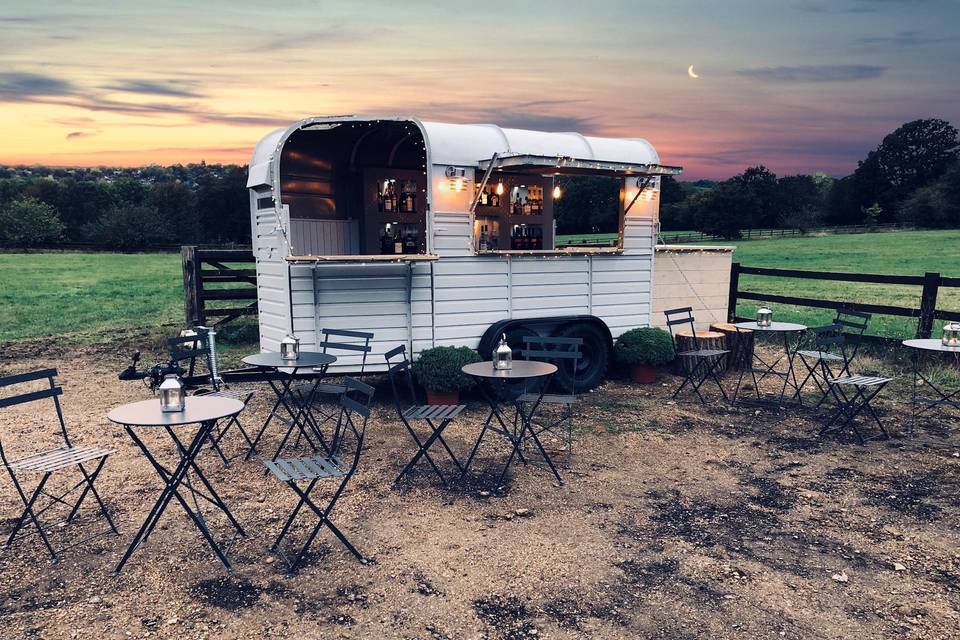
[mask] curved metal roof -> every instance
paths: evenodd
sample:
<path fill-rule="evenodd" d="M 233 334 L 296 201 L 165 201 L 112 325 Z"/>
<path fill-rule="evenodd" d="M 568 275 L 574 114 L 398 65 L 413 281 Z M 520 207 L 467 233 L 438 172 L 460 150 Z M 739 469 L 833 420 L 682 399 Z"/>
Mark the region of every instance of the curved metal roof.
<path fill-rule="evenodd" d="M 339 116 L 326 118 L 310 118 L 302 120 L 285 129 L 278 129 L 268 134 L 257 144 L 250 163 L 248 186 L 268 184 L 271 176 L 269 167 L 277 151 L 291 134 L 301 128 L 328 123 L 384 120 L 413 122 L 423 130 L 428 147 L 428 155 L 432 164 L 478 167 L 482 161 L 491 159 L 496 154 L 500 156 L 532 156 L 566 158 L 633 165 L 659 165 L 659 156 L 654 148 L 647 140 L 640 138 L 608 138 L 585 136 L 575 132 L 557 133 L 500 127 L 492 124 L 461 124 L 422 122 L 414 117 L 393 116 L 387 117 Z"/>

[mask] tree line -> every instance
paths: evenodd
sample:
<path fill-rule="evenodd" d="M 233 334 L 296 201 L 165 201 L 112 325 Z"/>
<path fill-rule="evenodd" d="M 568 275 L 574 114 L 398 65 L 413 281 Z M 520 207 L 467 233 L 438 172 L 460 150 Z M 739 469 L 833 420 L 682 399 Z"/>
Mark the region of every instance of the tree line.
<path fill-rule="evenodd" d="M 109 248 L 131 250 L 161 244 L 250 244 L 249 202 L 245 186 L 246 167 L 201 163 L 166 167 L 154 166 L 133 169 L 91 168 L 0 167 L 0 247 L 54 246 L 58 243 L 89 243 Z"/>
<path fill-rule="evenodd" d="M 694 230 L 728 238 L 739 238 L 741 230 L 753 228 L 795 228 L 803 230 L 826 225 L 853 225 L 897 222 L 929 228 L 960 227 L 960 142 L 957 130 L 948 122 L 934 118 L 906 123 L 888 135 L 862 160 L 851 175 L 837 180 L 825 174 L 778 176 L 761 164 L 721 182 L 680 182 L 669 176 L 661 177 L 661 229 L 666 230 Z M 561 180 L 567 191 L 557 205 L 558 233 L 573 234 L 617 230 L 618 181 L 601 178 L 566 177 Z"/>
<path fill-rule="evenodd" d="M 960 227 L 960 144 L 957 129 L 944 120 L 928 119 L 906 123 L 887 136 L 865 157 L 851 175 L 837 179 L 824 174 L 777 176 L 760 164 L 724 181 L 680 182 L 667 175 L 660 180 L 661 226 L 663 230 L 694 230 L 728 238 L 739 237 L 741 230 L 751 228 L 797 228 L 803 230 L 819 226 L 900 222 L 923 227 Z M 0 167 L 0 247 L 54 246 L 58 243 L 87 243 L 124 250 L 139 249 L 153 245 L 250 243 L 249 203 L 245 185 L 246 167 L 203 163 L 165 167 L 153 166 L 132 169 L 92 168 Z M 616 231 L 618 227 L 619 180 L 609 178 L 562 176 L 558 179 L 565 194 L 555 207 L 558 234 L 576 234 Z"/>

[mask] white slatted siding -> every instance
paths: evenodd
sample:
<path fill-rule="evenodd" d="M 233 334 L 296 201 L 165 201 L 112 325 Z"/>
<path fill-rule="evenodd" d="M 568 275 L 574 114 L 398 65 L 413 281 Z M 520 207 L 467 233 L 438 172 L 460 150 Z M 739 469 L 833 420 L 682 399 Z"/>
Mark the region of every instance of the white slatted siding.
<path fill-rule="evenodd" d="M 358 222 L 354 220 L 321 220 L 293 218 L 291 222 L 291 242 L 293 246 L 293 255 L 354 255 L 360 253 L 360 243 Z"/>
<path fill-rule="evenodd" d="M 290 301 L 287 276 L 286 251 L 282 236 L 277 230 L 277 220 L 274 208 L 257 209 L 257 192 L 250 190 L 252 217 L 252 246 L 256 261 L 257 285 L 257 299 L 259 319 L 260 346 L 262 350 L 275 351 L 279 350 L 279 343 L 289 331 Z"/>
<path fill-rule="evenodd" d="M 472 256 L 474 252 L 472 244 L 472 225 L 470 213 L 464 212 L 454 213 L 442 212 L 434 212 L 433 217 L 433 250 L 437 255 L 446 256 Z"/>

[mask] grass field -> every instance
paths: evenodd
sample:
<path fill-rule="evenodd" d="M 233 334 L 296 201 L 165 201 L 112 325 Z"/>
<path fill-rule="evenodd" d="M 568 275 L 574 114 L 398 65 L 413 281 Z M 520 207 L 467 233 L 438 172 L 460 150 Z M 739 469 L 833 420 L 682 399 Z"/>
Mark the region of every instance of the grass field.
<path fill-rule="evenodd" d="M 99 341 L 105 332 L 181 324 L 183 302 L 180 259 L 178 254 L 36 253 L 22 254 L 0 253 L 0 341 L 16 341 L 55 336 L 80 342 Z M 919 275 L 929 270 L 960 278 L 960 230 L 826 236 L 733 242 L 737 247 L 733 259 L 749 266 L 887 274 Z M 910 306 L 918 306 L 920 287 L 894 286 L 741 276 L 741 289 L 815 298 Z M 915 330 L 915 320 L 878 316 L 872 324 L 871 333 L 909 337 Z M 775 308 L 778 319 L 793 319 L 811 324 L 825 323 L 831 316 L 830 311 L 782 307 Z M 941 289 L 938 308 L 960 312 L 960 289 Z M 737 309 L 741 315 L 752 315 L 756 306 L 743 304 Z"/>

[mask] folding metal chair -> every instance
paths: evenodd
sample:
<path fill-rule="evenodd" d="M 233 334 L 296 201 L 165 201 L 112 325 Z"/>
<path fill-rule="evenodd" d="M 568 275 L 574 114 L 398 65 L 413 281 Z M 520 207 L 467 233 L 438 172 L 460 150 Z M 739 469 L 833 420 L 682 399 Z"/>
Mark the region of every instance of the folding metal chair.
<path fill-rule="evenodd" d="M 205 363 L 209 380 L 210 388 L 194 388 L 194 395 L 211 395 L 236 399 L 247 405 L 254 395 L 254 391 L 228 390 L 220 375 L 217 360 L 215 330 L 201 326 L 197 326 L 195 332 L 168 339 L 167 345 L 171 360 L 180 363 L 187 362 L 187 380 L 196 377 L 196 363 L 199 358 Z M 215 433 L 210 437 L 211 446 L 217 453 L 225 465 L 229 466 L 230 462 L 220 446 L 221 441 L 231 427 L 235 426 L 246 442 L 248 447 L 253 448 L 253 442 L 237 416 L 233 416 L 223 425 L 218 425 Z"/>
<path fill-rule="evenodd" d="M 684 380 L 671 396 L 675 399 L 689 383 L 702 403 L 707 403 L 700 391 L 701 386 L 709 379 L 713 380 L 725 400 L 729 400 L 716 374 L 716 368 L 723 358 L 719 357 L 730 353 L 730 350 L 701 349 L 696 335 L 695 320 L 692 314 L 692 307 L 683 307 L 664 311 L 666 318 L 666 324 L 676 345 L 676 338 L 673 327 L 680 325 L 689 325 L 694 343 L 694 349 L 676 353 L 677 357 L 694 361 L 692 366 L 683 366 Z"/>
<path fill-rule="evenodd" d="M 364 380 L 367 357 L 371 350 L 370 342 L 374 338 L 374 333 L 349 330 L 322 329 L 323 340 L 320 345 L 322 353 L 335 352 L 340 351 L 349 354 L 362 354 L 357 379 Z M 318 429 L 322 423 L 335 422 L 337 411 L 327 413 L 315 406 L 322 403 L 324 398 L 337 398 L 346 391 L 345 383 L 321 382 L 314 391 L 313 410 L 307 414 L 312 421 L 316 415 L 320 416 L 315 425 Z M 298 405 L 307 402 L 313 384 L 297 385 L 293 390 L 293 399 Z M 298 434 L 294 447 L 299 446 L 302 434 Z M 326 369 L 315 369 L 318 374 L 324 373 Z M 346 342 L 346 339 L 353 339 L 359 342 Z"/>
<path fill-rule="evenodd" d="M 64 446 L 39 452 L 14 460 L 9 460 L 0 440 L 0 458 L 11 479 L 24 507 L 5 543 L 5 547 L 9 547 L 28 520 L 33 524 L 54 562 L 58 560 L 57 553 L 49 540 L 40 516 L 49 509 L 59 504 L 69 508 L 66 524 L 74 519 L 87 495 L 92 495 L 99 506 L 99 511 L 107 521 L 113 534 L 119 534 L 109 514 L 94 485 L 108 457 L 114 451 L 104 448 L 74 446 L 67 431 L 59 399 L 63 389 L 55 384 L 57 369 L 46 369 L 0 378 L 0 388 L 47 379 L 50 388 L 0 398 L 0 408 L 38 402 L 51 397 L 56 411 Z M 54 474 L 75 470 L 83 477 L 64 493 L 56 496 L 46 490 L 47 483 Z M 40 480 L 29 496 L 18 475 L 27 473 L 40 474 Z M 80 496 L 72 504 L 64 498 L 81 488 Z M 38 499 L 42 496 L 51 502 L 42 508 L 37 509 Z M 61 549 L 65 551 L 95 536 L 91 536 Z M 87 470 L 87 463 L 94 466 L 92 471 Z"/>
<path fill-rule="evenodd" d="M 802 403 L 802 392 L 808 381 L 812 381 L 818 389 L 819 397 L 815 407 L 819 407 L 830 394 L 828 379 L 847 374 L 852 358 L 848 358 L 845 347 L 845 341 L 840 333 L 843 325 L 835 324 L 809 328 L 808 335 L 812 337 L 813 344 L 811 349 L 801 349 L 797 351 L 797 355 L 807 372 L 798 385 L 793 397 Z M 838 371 L 834 372 L 833 367 L 839 367 Z"/>
<path fill-rule="evenodd" d="M 861 445 L 866 441 L 854 420 L 862 411 L 866 410 L 876 423 L 885 439 L 890 439 L 889 435 L 870 403 L 893 378 L 857 375 L 844 376 L 829 378 L 828 382 L 830 390 L 837 402 L 837 409 L 820 432 L 821 436 L 830 431 L 838 431 L 847 426 L 851 426 Z"/>
<path fill-rule="evenodd" d="M 539 400 L 542 405 L 560 407 L 559 413 L 532 424 L 538 436 L 543 433 L 557 435 L 556 430 L 566 424 L 565 437 L 561 436 L 566 445 L 567 463 L 569 465 L 572 454 L 574 408 L 579 401 L 577 390 L 579 367 L 582 356 L 581 348 L 583 343 L 583 338 L 527 336 L 523 338 L 524 347 L 519 354 L 526 359 L 542 360 L 555 364 L 559 369 L 564 368 L 569 372 L 572 383 L 570 393 L 562 394 L 544 393 L 541 399 L 541 394 L 528 392 L 520 396 L 519 403 L 534 403 Z"/>
<path fill-rule="evenodd" d="M 344 393 L 340 396 L 337 431 L 342 436 L 331 442 L 331 454 L 296 458 L 281 458 L 263 461 L 270 474 L 291 488 L 299 500 L 270 549 L 283 558 L 291 572 L 299 566 L 321 528 L 326 526 L 362 564 L 368 564 L 367 560 L 330 519 L 330 514 L 359 465 L 374 388 L 353 378 L 344 378 Z M 304 506 L 319 519 L 292 561 L 283 550 L 282 543 Z M 311 498 L 311 493 L 320 480 L 334 480 L 339 483 L 326 506 L 322 508 Z M 355 441 L 352 462 L 344 461 L 341 454 L 346 437 L 351 435 Z"/>
<path fill-rule="evenodd" d="M 397 484 L 423 457 L 440 479 L 444 486 L 448 486 L 447 481 L 440 469 L 429 454 L 429 449 L 435 442 L 439 442 L 462 475 L 463 468 L 442 436 L 443 432 L 454 418 L 466 409 L 466 405 L 434 405 L 418 404 L 412 373 L 411 364 L 406 355 L 405 346 L 401 345 L 387 352 L 385 356 L 388 366 L 388 373 L 398 416 L 418 447 L 416 453 L 392 483 Z M 421 440 L 417 433 L 412 427 L 411 422 L 425 422 L 432 431 L 425 440 Z M 399 357 L 397 362 L 390 361 Z"/>

